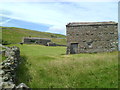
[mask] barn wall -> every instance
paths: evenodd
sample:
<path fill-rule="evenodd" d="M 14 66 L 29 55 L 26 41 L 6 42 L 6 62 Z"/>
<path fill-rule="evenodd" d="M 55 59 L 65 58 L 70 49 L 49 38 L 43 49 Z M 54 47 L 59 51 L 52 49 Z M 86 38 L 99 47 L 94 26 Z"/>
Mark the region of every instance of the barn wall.
<path fill-rule="evenodd" d="M 117 50 L 118 35 L 117 24 L 103 24 L 101 25 L 86 25 L 72 26 L 68 26 L 66 27 L 67 31 L 67 53 L 70 53 L 70 49 L 71 43 L 78 43 L 78 53 L 86 53 L 101 52 L 106 52 L 113 51 Z"/>
<path fill-rule="evenodd" d="M 23 41 L 24 44 L 36 44 L 47 45 L 48 42 L 51 42 L 51 40 L 39 39 L 34 39 L 24 38 Z"/>

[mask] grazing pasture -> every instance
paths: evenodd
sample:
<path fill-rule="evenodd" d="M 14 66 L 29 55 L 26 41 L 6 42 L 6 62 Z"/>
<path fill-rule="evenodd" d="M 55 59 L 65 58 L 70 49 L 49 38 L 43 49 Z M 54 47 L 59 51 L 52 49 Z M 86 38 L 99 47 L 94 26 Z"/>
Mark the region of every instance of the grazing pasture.
<path fill-rule="evenodd" d="M 21 83 L 22 82 L 28 85 L 29 87 L 34 88 L 117 88 L 118 86 L 118 52 L 105 53 L 83 54 L 78 54 L 66 55 L 66 47 L 50 47 L 38 45 L 26 45 L 28 44 L 21 45 L 15 44 L 13 45 L 8 45 L 11 46 L 17 46 L 20 48 L 21 52 L 21 63 L 17 71 L 17 83 Z"/>

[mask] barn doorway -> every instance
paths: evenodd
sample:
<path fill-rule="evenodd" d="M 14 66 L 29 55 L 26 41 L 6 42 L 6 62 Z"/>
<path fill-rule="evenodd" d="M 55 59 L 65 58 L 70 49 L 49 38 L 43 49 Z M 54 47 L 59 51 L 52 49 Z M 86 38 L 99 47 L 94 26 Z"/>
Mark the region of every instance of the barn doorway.
<path fill-rule="evenodd" d="M 70 52 L 70 54 L 77 54 L 78 52 L 78 43 L 71 43 Z"/>

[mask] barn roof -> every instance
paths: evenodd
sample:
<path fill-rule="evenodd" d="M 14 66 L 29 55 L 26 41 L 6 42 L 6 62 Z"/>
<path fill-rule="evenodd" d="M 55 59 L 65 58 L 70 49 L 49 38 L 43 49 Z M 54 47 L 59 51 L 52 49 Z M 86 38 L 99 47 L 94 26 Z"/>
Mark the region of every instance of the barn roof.
<path fill-rule="evenodd" d="M 24 39 L 35 39 L 46 40 L 51 40 L 47 38 L 42 38 L 36 37 L 24 37 Z"/>
<path fill-rule="evenodd" d="M 99 25 L 112 24 L 118 24 L 116 22 L 110 21 L 108 22 L 71 22 L 66 25 L 67 26 L 73 26 L 86 25 Z"/>

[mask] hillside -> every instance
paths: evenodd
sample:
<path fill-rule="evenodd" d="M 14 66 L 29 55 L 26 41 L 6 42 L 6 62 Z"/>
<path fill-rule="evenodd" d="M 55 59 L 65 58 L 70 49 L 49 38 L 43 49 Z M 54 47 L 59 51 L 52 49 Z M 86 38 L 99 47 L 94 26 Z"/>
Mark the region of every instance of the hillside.
<path fill-rule="evenodd" d="M 65 40 L 66 36 L 65 35 L 57 34 L 50 33 L 46 32 L 33 31 L 33 30 L 26 29 L 13 27 L 2 27 L 2 38 L 4 41 L 8 41 L 10 43 L 20 43 L 21 42 L 23 37 L 28 37 L 29 36 L 33 37 L 48 38 L 52 40 L 52 42 L 54 42 L 58 44 L 61 44 L 66 45 L 66 38 Z"/>

